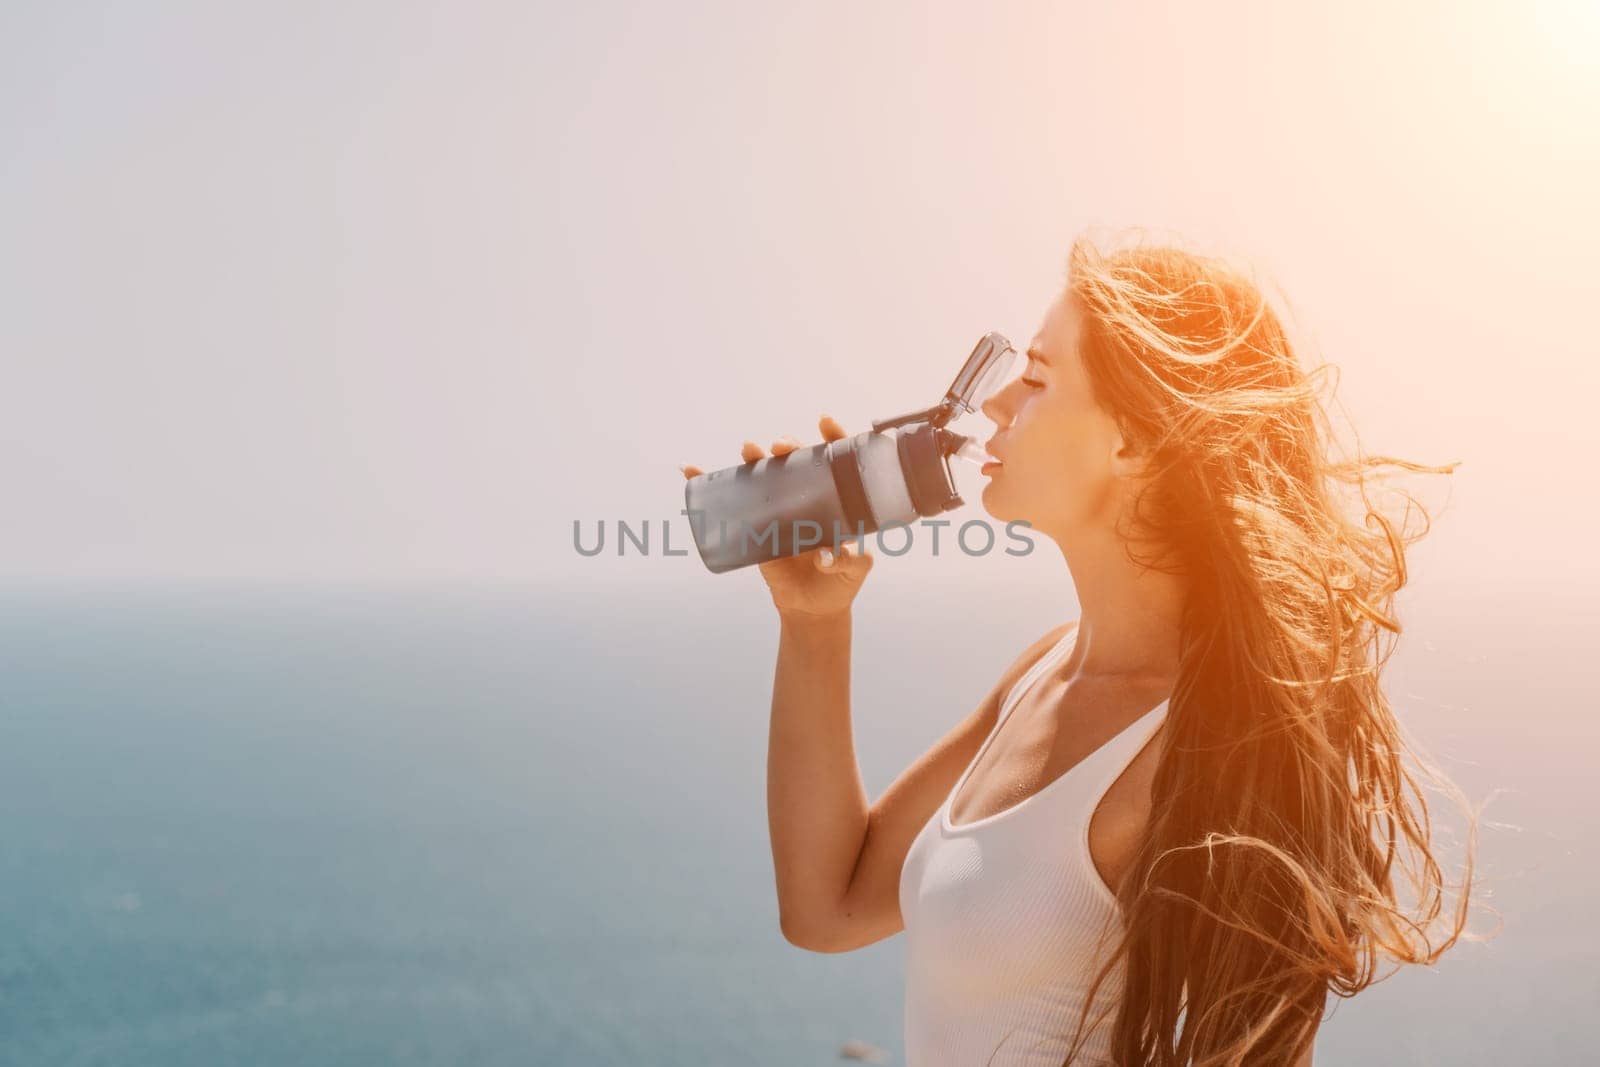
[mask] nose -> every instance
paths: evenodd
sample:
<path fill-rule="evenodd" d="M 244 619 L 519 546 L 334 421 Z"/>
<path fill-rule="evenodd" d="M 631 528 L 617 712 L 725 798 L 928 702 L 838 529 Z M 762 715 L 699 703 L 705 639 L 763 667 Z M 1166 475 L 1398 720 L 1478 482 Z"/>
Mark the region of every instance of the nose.
<path fill-rule="evenodd" d="M 995 424 L 997 428 L 1004 428 L 1010 421 L 1014 412 L 1014 401 L 1015 391 L 1018 387 L 1018 381 L 1014 379 L 1006 385 L 992 394 L 980 405 L 980 411 Z"/>

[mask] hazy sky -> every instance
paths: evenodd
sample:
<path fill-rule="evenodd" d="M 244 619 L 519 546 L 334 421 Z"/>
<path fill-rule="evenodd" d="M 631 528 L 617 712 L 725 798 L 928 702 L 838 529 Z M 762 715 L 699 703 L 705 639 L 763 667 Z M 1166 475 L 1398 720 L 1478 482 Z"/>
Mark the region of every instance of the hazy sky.
<path fill-rule="evenodd" d="M 1086 226 L 1147 225 L 1244 258 L 1280 284 L 1320 356 L 1342 367 L 1339 395 L 1368 448 L 1427 462 L 1462 459 L 1449 500 L 1423 556 L 1438 573 L 1466 576 L 1535 564 L 1544 575 L 1596 574 L 1596 302 L 1600 297 L 1600 8 L 1591 2 L 1286 5 L 966 3 L 858 4 L 11 3 L 0 10 L 0 340 L 4 574 L 40 576 L 479 577 L 630 573 L 640 561 L 576 557 L 571 520 L 668 518 L 682 505 L 678 462 L 726 466 L 745 437 L 812 436 L 823 409 L 852 427 L 935 400 L 976 338 L 994 328 L 1025 342 L 1059 284 L 1070 238 Z"/>

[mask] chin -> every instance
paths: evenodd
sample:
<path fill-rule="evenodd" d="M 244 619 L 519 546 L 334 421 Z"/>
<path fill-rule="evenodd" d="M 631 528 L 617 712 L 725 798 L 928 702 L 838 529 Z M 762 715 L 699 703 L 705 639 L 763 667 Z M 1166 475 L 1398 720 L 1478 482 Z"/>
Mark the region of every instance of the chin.
<path fill-rule="evenodd" d="M 1043 509 L 1027 506 L 1027 500 L 1019 502 L 1016 498 L 1016 484 L 1008 485 L 1001 479 L 993 477 L 983 488 L 980 499 L 985 512 L 993 519 L 1002 524 L 1013 522 L 1026 522 L 1030 528 L 1037 528 L 1036 517 Z"/>
<path fill-rule="evenodd" d="M 1005 493 L 998 488 L 992 479 L 982 490 L 981 502 L 986 513 L 992 518 L 1002 523 L 1011 521 L 1018 517 L 1012 513 L 1014 509 L 1008 506 L 1004 498 Z"/>

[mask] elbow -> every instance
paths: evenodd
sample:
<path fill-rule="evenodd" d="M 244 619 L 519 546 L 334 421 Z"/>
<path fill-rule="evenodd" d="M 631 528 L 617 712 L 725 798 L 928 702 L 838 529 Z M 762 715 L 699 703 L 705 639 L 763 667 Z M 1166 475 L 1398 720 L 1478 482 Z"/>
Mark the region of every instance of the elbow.
<path fill-rule="evenodd" d="M 779 923 L 782 934 L 788 943 L 799 948 L 818 953 L 836 953 L 846 951 L 851 947 L 830 924 L 820 923 L 813 917 L 802 917 L 790 912 L 780 911 Z"/>
<path fill-rule="evenodd" d="M 780 911 L 779 921 L 780 929 L 784 938 L 790 945 L 810 951 L 820 951 L 814 947 L 818 942 L 816 934 L 815 924 L 790 911 Z"/>

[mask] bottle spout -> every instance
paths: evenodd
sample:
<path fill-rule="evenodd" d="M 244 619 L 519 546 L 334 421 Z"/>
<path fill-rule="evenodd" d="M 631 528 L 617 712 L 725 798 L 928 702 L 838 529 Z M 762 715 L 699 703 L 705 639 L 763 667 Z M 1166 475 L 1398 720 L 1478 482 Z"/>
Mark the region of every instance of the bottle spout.
<path fill-rule="evenodd" d="M 991 457 L 975 437 L 944 431 L 951 439 L 947 454 L 953 458 L 961 459 L 979 466 L 992 461 Z"/>
<path fill-rule="evenodd" d="M 984 449 L 975 439 L 969 439 L 957 449 L 954 455 L 960 458 L 981 466 L 993 460 Z"/>

